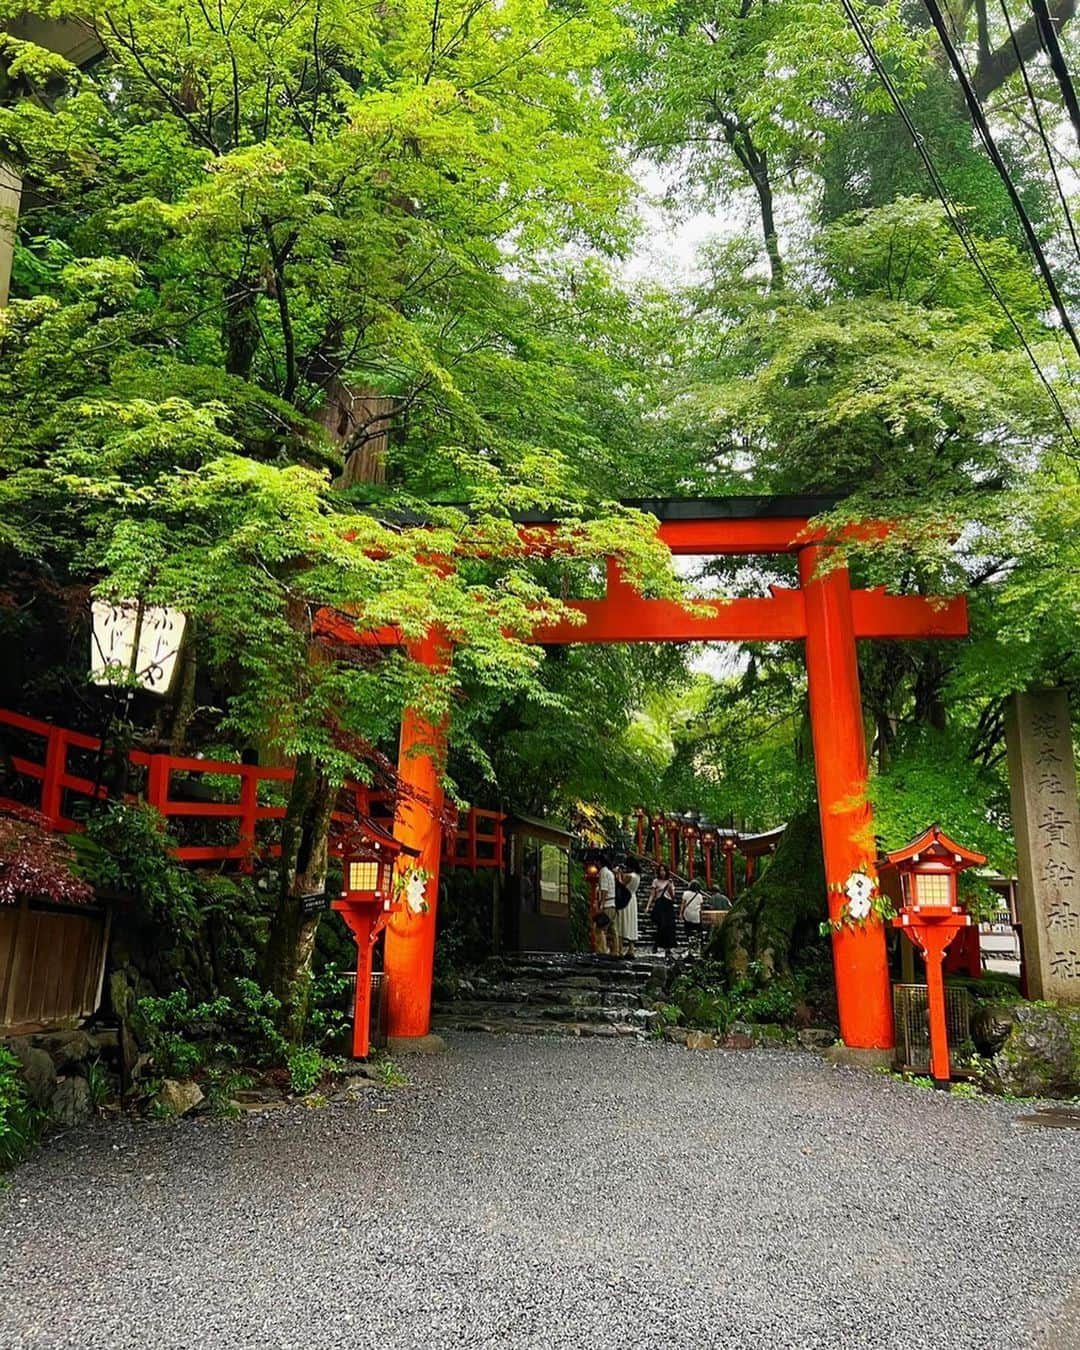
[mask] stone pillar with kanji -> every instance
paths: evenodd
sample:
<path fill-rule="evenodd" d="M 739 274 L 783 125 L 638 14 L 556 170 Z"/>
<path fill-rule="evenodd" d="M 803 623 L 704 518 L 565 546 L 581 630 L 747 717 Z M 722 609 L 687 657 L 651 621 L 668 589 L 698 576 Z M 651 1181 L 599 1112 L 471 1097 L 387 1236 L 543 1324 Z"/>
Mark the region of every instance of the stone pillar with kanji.
<path fill-rule="evenodd" d="M 1018 858 L 1019 904 L 1028 995 L 1032 998 L 1080 1003 L 1080 825 L 1070 711 L 1064 689 L 1018 693 L 1011 699 L 1006 726 L 1012 814 Z"/>

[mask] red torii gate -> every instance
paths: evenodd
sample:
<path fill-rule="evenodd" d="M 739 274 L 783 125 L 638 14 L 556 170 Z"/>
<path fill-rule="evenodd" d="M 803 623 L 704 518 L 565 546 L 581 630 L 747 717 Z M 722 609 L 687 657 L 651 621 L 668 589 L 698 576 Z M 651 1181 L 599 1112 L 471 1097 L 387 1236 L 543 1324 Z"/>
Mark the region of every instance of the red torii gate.
<path fill-rule="evenodd" d="M 856 651 L 857 639 L 957 638 L 968 634 L 964 597 L 945 599 L 852 589 L 846 567 L 827 569 L 830 549 L 810 519 L 836 504 L 834 499 L 770 497 L 626 503 L 658 517 L 658 534 L 673 554 L 697 556 L 797 554 L 800 588 L 770 587 L 770 596 L 694 602 L 696 613 L 671 600 L 645 598 L 625 581 L 615 560 L 609 560 L 604 598 L 569 602 L 585 620 L 539 627 L 532 637 L 539 644 L 804 640 L 829 913 L 837 919 L 844 903 L 844 883 L 860 868 L 873 876 L 876 851 L 865 789 L 868 771 Z M 426 913 L 402 912 L 386 931 L 384 965 L 388 978 L 388 1032 L 393 1039 L 423 1038 L 429 1031 L 439 865 L 442 792 L 437 764 L 444 737 L 418 710 L 407 710 L 402 722 L 398 770 L 409 789 L 394 826 L 396 836 L 419 853 L 418 865 L 428 873 Z M 834 929 L 833 950 L 841 1036 L 847 1047 L 871 1050 L 889 1049 L 894 1043 L 884 927 L 873 914 L 865 924 Z M 449 657 L 446 641 L 434 633 L 411 649 L 413 657 L 435 667 Z M 524 526 L 551 524 L 552 517 L 526 515 L 516 518 Z M 373 640 L 393 641 L 392 635 L 380 633 Z"/>

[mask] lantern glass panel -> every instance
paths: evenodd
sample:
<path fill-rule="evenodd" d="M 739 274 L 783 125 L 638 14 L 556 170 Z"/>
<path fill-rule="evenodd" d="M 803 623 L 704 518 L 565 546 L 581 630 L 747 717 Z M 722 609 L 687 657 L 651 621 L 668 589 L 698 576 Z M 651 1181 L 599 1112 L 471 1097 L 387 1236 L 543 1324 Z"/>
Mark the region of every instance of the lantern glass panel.
<path fill-rule="evenodd" d="M 349 874 L 348 891 L 353 892 L 373 892 L 379 889 L 380 873 L 381 867 L 378 861 L 362 860 L 349 862 Z"/>
<path fill-rule="evenodd" d="M 917 903 L 921 906 L 930 906 L 947 907 L 952 905 L 951 877 L 944 873 L 932 873 L 928 874 L 916 874 L 915 878 Z"/>

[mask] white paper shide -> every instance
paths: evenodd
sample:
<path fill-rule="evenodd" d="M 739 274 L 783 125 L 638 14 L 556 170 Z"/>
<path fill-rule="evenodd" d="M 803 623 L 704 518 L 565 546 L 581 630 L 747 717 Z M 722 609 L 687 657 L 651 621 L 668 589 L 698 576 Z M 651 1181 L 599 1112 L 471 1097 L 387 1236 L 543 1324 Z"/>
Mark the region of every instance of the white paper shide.
<path fill-rule="evenodd" d="M 415 870 L 410 876 L 406 885 L 406 901 L 409 908 L 415 915 L 425 912 L 427 908 L 426 897 L 426 879 L 423 873 Z"/>
<path fill-rule="evenodd" d="M 850 917 L 857 921 L 861 921 L 867 918 L 871 911 L 874 885 L 870 877 L 865 873 L 856 871 L 849 876 L 844 887 L 848 900 L 847 908 Z"/>

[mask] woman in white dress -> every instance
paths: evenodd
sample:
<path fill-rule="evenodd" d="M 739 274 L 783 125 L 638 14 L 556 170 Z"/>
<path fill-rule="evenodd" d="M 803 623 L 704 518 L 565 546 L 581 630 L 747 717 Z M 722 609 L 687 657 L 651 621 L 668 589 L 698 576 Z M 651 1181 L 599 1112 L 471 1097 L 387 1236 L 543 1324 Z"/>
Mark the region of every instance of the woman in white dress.
<path fill-rule="evenodd" d="M 616 872 L 616 881 L 625 887 L 629 893 L 629 901 L 621 908 L 616 907 L 615 922 L 621 940 L 622 954 L 632 958 L 635 954 L 635 945 L 639 938 L 639 921 L 637 893 L 641 879 L 640 874 L 634 871 L 631 865 L 622 865 Z M 618 907 L 619 894 L 617 890 L 616 902 Z"/>

